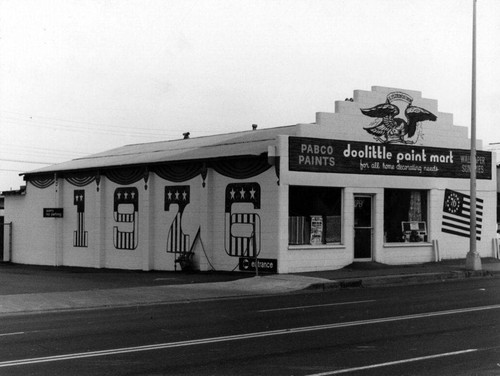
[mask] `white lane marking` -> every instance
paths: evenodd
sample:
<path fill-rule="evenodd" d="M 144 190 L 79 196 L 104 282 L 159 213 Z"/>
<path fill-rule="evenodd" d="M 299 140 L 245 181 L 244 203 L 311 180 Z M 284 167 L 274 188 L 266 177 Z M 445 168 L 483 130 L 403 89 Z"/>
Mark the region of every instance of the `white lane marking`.
<path fill-rule="evenodd" d="M 259 310 L 258 312 L 260 313 L 278 311 L 292 310 L 299 309 L 317 308 L 331 306 L 349 305 L 352 304 L 359 304 L 371 302 L 375 302 L 377 300 L 364 300 L 362 301 L 342 302 L 325 304 L 315 305 L 300 306 L 281 308 L 273 309 Z"/>
<path fill-rule="evenodd" d="M 0 333 L 0 337 L 4 336 L 8 336 L 19 335 L 25 334 L 25 332 L 13 332 L 9 333 Z"/>
<path fill-rule="evenodd" d="M 340 328 L 398 321 L 464 313 L 496 309 L 500 309 L 500 304 L 493 305 L 442 311 L 417 314 L 348 322 L 284 329 L 262 332 L 258 332 L 236 335 L 209 338 L 175 342 L 121 348 L 59 355 L 0 362 L 0 368 L 7 367 L 50 362 L 94 357 L 105 356 L 129 353 L 174 348 L 239 340 L 258 338 L 297 333 Z"/>
<path fill-rule="evenodd" d="M 453 356 L 479 351 L 479 349 L 467 349 L 465 350 L 431 355 L 413 358 L 394 361 L 376 364 L 351 368 L 325 372 L 307 375 L 308 376 L 328 376 L 359 371 L 372 369 L 377 368 L 414 362 L 433 359 L 450 356 Z"/>

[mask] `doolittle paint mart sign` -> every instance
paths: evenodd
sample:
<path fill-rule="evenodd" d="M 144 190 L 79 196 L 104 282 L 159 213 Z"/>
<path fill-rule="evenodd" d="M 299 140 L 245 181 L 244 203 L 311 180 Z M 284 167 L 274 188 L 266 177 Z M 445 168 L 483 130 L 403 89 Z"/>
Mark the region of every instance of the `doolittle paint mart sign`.
<path fill-rule="evenodd" d="M 455 178 L 470 178 L 470 151 L 462 149 L 453 149 L 402 145 L 398 144 L 383 144 L 313 138 L 289 137 L 289 171 L 365 174 L 417 176 Z M 490 152 L 476 151 L 476 175 L 478 179 L 491 179 L 491 169 L 492 157 Z"/>

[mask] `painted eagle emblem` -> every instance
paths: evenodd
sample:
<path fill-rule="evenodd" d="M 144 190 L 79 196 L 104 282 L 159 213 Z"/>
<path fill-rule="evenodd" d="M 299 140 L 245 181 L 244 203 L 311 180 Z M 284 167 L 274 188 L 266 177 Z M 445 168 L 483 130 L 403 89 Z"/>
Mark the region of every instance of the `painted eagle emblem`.
<path fill-rule="evenodd" d="M 363 114 L 376 119 L 368 126 L 363 128 L 377 140 L 382 143 L 399 143 L 412 144 L 417 142 L 409 139 L 414 137 L 421 122 L 426 121 L 436 121 L 437 116 L 423 108 L 412 105 L 413 98 L 407 94 L 402 92 L 393 92 L 388 94 L 386 103 L 380 104 L 370 108 L 360 109 Z M 402 117 L 398 117 L 401 108 L 397 106 L 398 102 L 403 102 L 406 106 L 404 113 L 406 120 Z"/>

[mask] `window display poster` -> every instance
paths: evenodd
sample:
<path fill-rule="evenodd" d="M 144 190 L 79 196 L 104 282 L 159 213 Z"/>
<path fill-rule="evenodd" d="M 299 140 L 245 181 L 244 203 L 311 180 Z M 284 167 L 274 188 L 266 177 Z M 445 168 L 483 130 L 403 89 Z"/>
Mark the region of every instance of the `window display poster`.
<path fill-rule="evenodd" d="M 312 217 L 311 215 L 311 227 L 310 244 L 313 245 L 317 245 L 322 244 L 323 226 L 323 220 L 322 216 L 317 216 L 313 215 Z"/>

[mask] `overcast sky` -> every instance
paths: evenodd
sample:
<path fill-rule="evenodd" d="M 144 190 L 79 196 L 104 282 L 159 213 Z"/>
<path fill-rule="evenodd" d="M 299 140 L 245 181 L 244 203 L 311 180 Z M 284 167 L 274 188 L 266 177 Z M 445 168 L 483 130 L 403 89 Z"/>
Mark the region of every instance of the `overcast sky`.
<path fill-rule="evenodd" d="M 351 97 L 354 90 L 370 90 L 372 86 L 384 86 L 421 91 L 424 98 L 438 99 L 439 112 L 454 113 L 454 124 L 471 127 L 472 0 L 192 0 L 0 0 L 0 190 L 17 189 L 23 182 L 18 173 L 43 167 L 43 163 L 56 163 L 127 144 L 182 138 L 182 132 L 190 131 L 192 137 L 250 129 L 255 122 L 260 128 L 314 122 L 316 112 L 334 112 L 334 101 Z M 500 141 L 500 0 L 477 0 L 477 136 L 487 146 Z"/>

